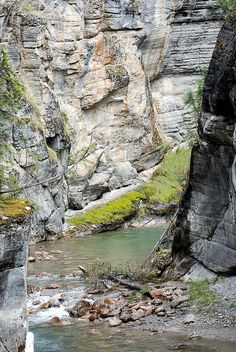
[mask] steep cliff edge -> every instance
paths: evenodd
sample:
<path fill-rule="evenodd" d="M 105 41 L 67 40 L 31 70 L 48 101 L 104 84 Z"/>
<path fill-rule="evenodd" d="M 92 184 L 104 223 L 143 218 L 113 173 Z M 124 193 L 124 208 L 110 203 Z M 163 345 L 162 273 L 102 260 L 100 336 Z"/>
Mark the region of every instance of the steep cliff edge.
<path fill-rule="evenodd" d="M 26 309 L 27 301 L 26 286 L 27 268 L 26 270 L 31 223 L 31 209 L 26 202 L 19 200 L 14 200 L 1 200 L 0 203 L 0 351 L 5 352 L 20 352 L 24 351 L 27 328 L 27 313 Z"/>
<path fill-rule="evenodd" d="M 236 274 L 236 227 L 235 214 L 236 195 L 235 160 L 236 141 L 235 137 L 236 101 L 236 19 L 230 17 L 223 26 L 219 35 L 206 80 L 203 99 L 203 111 L 199 123 L 200 143 L 193 150 L 189 186 L 183 198 L 173 233 L 174 237 L 172 250 L 175 258 L 175 272 L 183 274 L 196 262 L 216 273 L 229 274 Z M 200 268 L 195 264 L 193 268 Z"/>
<path fill-rule="evenodd" d="M 64 212 L 68 207 L 77 210 L 82 209 L 91 201 L 101 198 L 105 192 L 139 183 L 139 173 L 158 164 L 162 156 L 161 147 L 164 141 L 181 142 L 185 139 L 188 130 L 194 128 L 195 122 L 190 119 L 182 101 L 187 89 L 193 87 L 200 74 L 200 70 L 208 65 L 220 25 L 222 11 L 214 8 L 215 0 L 200 1 L 168 0 L 164 1 L 120 0 L 69 0 L 12 1 L 4 0 L 0 4 L 1 41 L 10 53 L 12 64 L 18 72 L 27 89 L 27 96 L 35 110 L 25 109 L 19 114 L 24 123 L 22 134 L 17 127 L 13 132 L 14 159 L 17 164 L 22 185 L 40 184 L 23 192 L 35 207 L 32 236 L 33 241 L 55 238 L 63 232 Z"/>

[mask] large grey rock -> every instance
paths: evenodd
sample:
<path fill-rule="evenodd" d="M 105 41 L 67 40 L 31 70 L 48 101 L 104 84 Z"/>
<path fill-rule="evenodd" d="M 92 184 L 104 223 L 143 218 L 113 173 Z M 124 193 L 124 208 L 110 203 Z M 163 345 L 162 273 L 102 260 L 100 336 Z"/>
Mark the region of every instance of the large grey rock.
<path fill-rule="evenodd" d="M 208 65 L 220 26 L 222 11 L 213 7 L 217 0 L 168 0 L 164 1 L 148 0 L 96 0 L 82 1 L 46 0 L 18 1 L 14 3 L 8 0 L 2 0 L 0 6 L 0 38 L 10 53 L 12 64 L 27 87 L 27 96 L 35 112 L 28 108 L 18 114 L 23 123 L 13 130 L 14 160 L 23 185 L 41 184 L 24 193 L 35 206 L 33 225 L 33 241 L 55 237 L 55 231 L 60 235 L 63 230 L 64 212 L 69 207 L 76 209 L 84 208 L 88 203 L 101 197 L 105 192 L 136 183 L 139 178 L 139 173 L 155 166 L 161 161 L 162 153 L 158 150 L 162 140 L 178 143 L 184 140 L 189 129 L 195 128 L 196 122 L 189 117 L 183 103 L 183 98 L 187 90 L 194 86 L 202 68 Z M 57 208 L 60 219 L 52 229 L 50 218 Z M 99 180 L 106 173 L 110 179 L 103 184 L 99 181 L 94 182 L 93 175 Z M 120 165 L 127 165 L 127 170 L 120 172 Z"/>
<path fill-rule="evenodd" d="M 27 330 L 27 314 L 26 307 L 27 303 L 26 282 L 27 271 L 26 267 L 28 254 L 28 249 L 30 233 L 30 218 L 26 217 L 25 219 L 9 222 L 4 225 L 0 225 L 0 351 L 5 352 L 14 352 L 23 351 L 24 348 Z"/>
<path fill-rule="evenodd" d="M 225 22 L 221 30 L 209 69 L 205 84 L 203 103 L 203 113 L 199 122 L 199 129 L 201 140 L 199 144 L 193 148 L 189 185 L 181 203 L 174 233 L 173 252 L 176 263 L 181 262 L 184 257 L 189 256 L 199 262 L 205 267 L 216 273 L 235 274 L 236 270 L 236 236 L 235 207 L 236 203 L 235 172 L 236 159 L 235 154 L 235 129 L 236 107 L 236 77 L 234 73 L 236 68 L 235 56 L 236 52 L 236 43 L 235 39 L 236 19 L 230 19 Z"/>

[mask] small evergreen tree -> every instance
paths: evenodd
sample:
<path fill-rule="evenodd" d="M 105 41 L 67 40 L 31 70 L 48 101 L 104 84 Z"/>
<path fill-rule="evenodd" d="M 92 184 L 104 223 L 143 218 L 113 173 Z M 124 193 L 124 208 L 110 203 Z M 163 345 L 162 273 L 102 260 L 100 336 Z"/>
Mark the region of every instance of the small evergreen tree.
<path fill-rule="evenodd" d="M 16 74 L 12 68 L 10 64 L 9 56 L 4 48 L 0 45 L 0 189 L 5 179 L 7 161 L 10 159 L 11 152 L 11 148 L 9 144 L 9 140 L 11 135 L 12 126 L 16 117 L 16 112 L 22 107 L 24 100 L 25 91 L 23 85 L 19 81 Z"/>

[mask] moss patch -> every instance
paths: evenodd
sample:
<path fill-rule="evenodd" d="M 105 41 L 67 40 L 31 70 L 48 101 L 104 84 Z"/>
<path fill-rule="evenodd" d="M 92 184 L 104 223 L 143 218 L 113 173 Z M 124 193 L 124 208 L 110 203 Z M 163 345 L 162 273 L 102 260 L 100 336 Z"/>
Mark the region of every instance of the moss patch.
<path fill-rule="evenodd" d="M 9 219 L 12 220 L 17 220 L 22 218 L 30 214 L 31 214 L 32 210 L 28 202 L 17 198 L 10 198 L 4 199 L 6 198 L 0 198 L 0 225 L 6 223 Z"/>
<path fill-rule="evenodd" d="M 167 203 L 171 202 L 178 203 L 184 186 L 185 186 L 189 170 L 191 151 L 183 149 L 178 149 L 177 151 L 167 154 L 157 170 L 154 175 L 153 180 L 144 187 L 142 192 L 147 199 L 149 203 L 153 204 L 160 203 Z"/>
<path fill-rule="evenodd" d="M 73 226 L 80 227 L 92 225 L 106 224 L 110 224 L 114 223 L 121 222 L 121 223 L 129 218 L 136 213 L 138 205 L 143 198 L 144 200 L 144 195 L 138 192 L 131 192 L 119 199 L 109 203 L 103 206 L 88 212 L 88 213 L 80 215 L 69 220 L 69 224 Z"/>
<path fill-rule="evenodd" d="M 79 229 L 93 225 L 97 225 L 104 224 L 102 225 L 122 223 L 137 214 L 139 205 L 141 200 L 148 205 L 149 204 L 167 203 L 172 202 L 178 203 L 188 175 L 191 151 L 182 149 L 170 153 L 166 156 L 158 169 L 155 173 L 153 180 L 145 185 L 137 192 L 131 192 L 119 199 L 81 215 L 75 217 L 68 220 L 69 224 Z"/>

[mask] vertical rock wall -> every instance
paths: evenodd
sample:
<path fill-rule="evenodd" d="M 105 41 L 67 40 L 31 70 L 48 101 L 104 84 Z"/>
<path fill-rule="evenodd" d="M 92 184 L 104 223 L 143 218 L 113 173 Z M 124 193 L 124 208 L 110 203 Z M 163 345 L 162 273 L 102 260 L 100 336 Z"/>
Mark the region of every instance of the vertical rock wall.
<path fill-rule="evenodd" d="M 30 218 L 28 216 L 16 221 L 12 220 L 0 225 L 0 352 L 23 352 L 24 348 L 27 330 L 27 313 L 26 308 L 27 304 L 26 283 L 27 270 L 26 270 L 31 223 L 30 222 Z"/>
<path fill-rule="evenodd" d="M 203 101 L 203 113 L 199 122 L 199 130 L 201 141 L 193 150 L 189 185 L 181 205 L 174 232 L 173 253 L 176 258 L 177 268 L 184 268 L 184 263 L 200 262 L 202 266 L 216 273 L 231 274 L 236 274 L 236 219 L 235 207 L 236 203 L 235 150 L 236 92 L 236 78 L 235 74 L 236 66 L 236 20 L 230 17 L 223 26 L 219 35 L 206 80 Z M 190 258 L 189 262 L 185 258 Z"/>
<path fill-rule="evenodd" d="M 179 143 L 185 139 L 188 130 L 194 128 L 195 122 L 190 119 L 184 107 L 183 98 L 187 90 L 194 86 L 202 68 L 208 65 L 220 25 L 221 11 L 213 8 L 215 1 L 165 0 L 98 0 L 68 0 L 13 1 L 5 0 L 0 4 L 1 37 L 3 44 L 8 48 L 13 64 L 27 88 L 29 100 L 33 109 L 20 112 L 21 118 L 25 122 L 23 143 L 16 128 L 13 135 L 13 141 L 16 152 L 15 158 L 23 184 L 33 184 L 39 181 L 40 185 L 29 190 L 27 196 L 36 208 L 33 224 L 33 236 L 36 240 L 56 237 L 63 229 L 63 215 L 66 208 L 81 209 L 90 202 L 101 197 L 105 192 L 137 183 L 140 172 L 156 165 L 161 159 L 160 145 L 167 140 Z M 56 176 L 52 181 L 40 182 Z"/>

